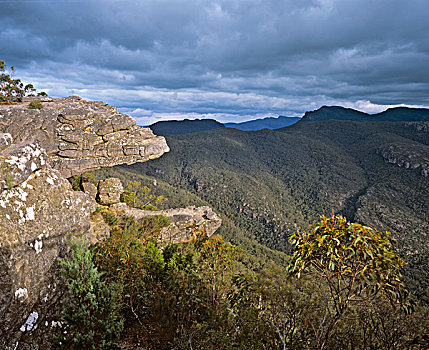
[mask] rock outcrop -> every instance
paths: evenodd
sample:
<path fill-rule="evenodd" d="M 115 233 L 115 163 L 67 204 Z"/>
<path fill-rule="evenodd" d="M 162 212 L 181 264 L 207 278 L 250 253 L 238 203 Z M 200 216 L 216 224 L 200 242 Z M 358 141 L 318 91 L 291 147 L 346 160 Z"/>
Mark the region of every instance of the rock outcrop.
<path fill-rule="evenodd" d="M 429 121 L 421 121 L 419 122 L 409 122 L 405 123 L 405 127 L 412 128 L 413 128 L 420 132 L 429 132 Z"/>
<path fill-rule="evenodd" d="M 377 153 L 381 155 L 386 162 L 408 169 L 416 169 L 420 170 L 421 175 L 425 177 L 429 176 L 429 146 L 419 143 L 415 143 L 414 147 L 407 146 L 403 147 L 399 144 L 385 146 L 377 149 Z"/>
<path fill-rule="evenodd" d="M 158 239 L 160 242 L 173 244 L 186 242 L 191 240 L 196 237 L 196 233 L 201 232 L 205 233 L 207 236 L 211 236 L 220 226 L 222 222 L 221 218 L 217 214 L 213 212 L 211 208 L 206 206 L 200 207 L 191 206 L 186 208 L 162 210 L 160 211 L 151 211 L 138 209 L 129 207 L 124 203 L 118 203 L 111 206 L 118 213 L 133 216 L 138 220 L 144 217 L 154 215 L 164 215 L 170 219 L 170 225 L 162 229 Z"/>
<path fill-rule="evenodd" d="M 124 189 L 120 179 L 116 178 L 108 178 L 99 182 L 98 191 L 98 196 L 100 204 L 105 205 L 109 205 L 119 203 L 121 195 L 124 191 Z"/>
<path fill-rule="evenodd" d="M 13 105 L 0 105 L 0 349 L 52 349 L 52 332 L 60 327 L 56 313 L 63 289 L 58 274 L 58 259 L 67 253 L 68 241 L 75 236 L 85 236 L 92 244 L 105 237 L 109 231 L 97 209 L 95 199 L 96 189 L 90 185 L 84 186 L 85 192 L 73 191 L 67 177 L 103 167 L 146 161 L 160 156 L 169 150 L 164 138 L 154 135 L 150 129 L 137 127 L 133 119 L 102 102 L 88 102 L 76 97 L 55 99 L 45 98 L 41 110 L 28 109 L 26 102 Z"/>
<path fill-rule="evenodd" d="M 103 102 L 95 101 L 85 101 L 76 96 L 54 99 L 45 99 L 42 110 L 34 109 L 27 109 L 27 102 L 14 105 L 0 105 L 0 144 L 8 144 L 10 136 L 15 143 L 35 141 L 44 149 L 49 157 L 50 165 L 61 173 L 65 178 L 88 171 L 120 164 L 129 164 L 145 161 L 156 158 L 169 151 L 164 137 L 154 135 L 150 129 L 138 127 L 134 119 L 120 112 L 115 108 Z"/>

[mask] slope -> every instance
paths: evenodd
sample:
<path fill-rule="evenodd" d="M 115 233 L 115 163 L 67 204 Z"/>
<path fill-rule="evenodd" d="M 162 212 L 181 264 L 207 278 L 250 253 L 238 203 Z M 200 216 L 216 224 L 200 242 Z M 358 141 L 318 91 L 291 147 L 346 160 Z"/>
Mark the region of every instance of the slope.
<path fill-rule="evenodd" d="M 198 119 L 194 120 L 184 119 L 186 120 L 176 121 L 173 120 L 169 121 L 159 121 L 149 126 L 155 134 L 160 135 L 164 135 L 183 134 L 200 132 L 218 128 L 223 128 L 224 125 L 212 119 Z"/>

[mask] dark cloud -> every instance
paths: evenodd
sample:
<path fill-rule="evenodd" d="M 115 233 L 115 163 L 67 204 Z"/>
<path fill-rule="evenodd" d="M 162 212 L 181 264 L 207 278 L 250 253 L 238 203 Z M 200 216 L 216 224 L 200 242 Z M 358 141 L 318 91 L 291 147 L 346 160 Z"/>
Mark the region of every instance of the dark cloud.
<path fill-rule="evenodd" d="M 56 96 L 74 93 L 90 99 L 102 99 L 119 106 L 140 118 L 142 123 L 162 117 L 199 116 L 241 120 L 277 114 L 297 115 L 324 104 L 341 104 L 373 112 L 395 104 L 428 106 L 429 76 L 427 65 L 429 61 L 429 23 L 427 19 L 429 4 L 428 0 L 304 0 L 181 1 L 173 0 L 133 1 L 0 1 L 0 56 L 17 67 L 19 76 Z"/>

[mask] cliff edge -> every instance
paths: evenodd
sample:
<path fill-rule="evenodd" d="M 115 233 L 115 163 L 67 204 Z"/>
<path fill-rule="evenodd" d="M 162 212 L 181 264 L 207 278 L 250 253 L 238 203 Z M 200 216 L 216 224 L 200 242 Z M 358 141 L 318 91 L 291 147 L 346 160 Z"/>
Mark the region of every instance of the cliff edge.
<path fill-rule="evenodd" d="M 12 105 L 0 105 L 0 349 L 49 349 L 53 347 L 52 334 L 62 326 L 58 321 L 58 306 L 63 294 L 63 287 L 59 276 L 58 259 L 68 253 L 67 241 L 74 236 L 85 236 L 90 242 L 95 243 L 109 234 L 109 228 L 97 210 L 97 203 L 92 195 L 79 191 L 73 191 L 68 177 L 104 167 L 142 162 L 159 157 L 169 150 L 164 137 L 154 135 L 150 129 L 138 127 L 134 119 L 103 102 L 84 101 L 78 96 L 57 99 L 43 98 L 43 109 L 28 109 L 28 101 Z"/>

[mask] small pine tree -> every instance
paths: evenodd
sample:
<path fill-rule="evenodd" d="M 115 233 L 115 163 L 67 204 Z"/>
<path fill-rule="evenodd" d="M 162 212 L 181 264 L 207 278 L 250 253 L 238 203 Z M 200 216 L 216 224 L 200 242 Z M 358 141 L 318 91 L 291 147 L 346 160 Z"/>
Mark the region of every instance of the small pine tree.
<path fill-rule="evenodd" d="M 74 241 L 71 245 L 72 251 L 71 256 L 61 261 L 61 273 L 67 284 L 69 297 L 64 300 L 62 306 L 61 320 L 65 325 L 67 331 L 59 342 L 64 348 L 71 349 L 118 349 L 116 342 L 123 329 L 123 321 L 120 315 L 118 296 L 114 286 L 110 286 L 101 280 L 101 276 L 93 262 L 93 255 L 83 242 Z"/>

